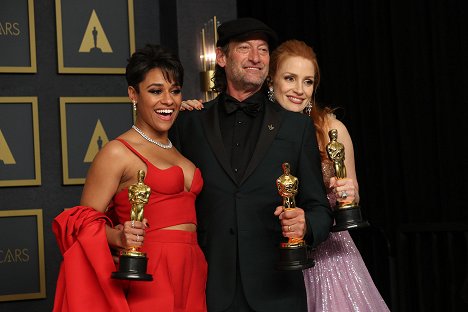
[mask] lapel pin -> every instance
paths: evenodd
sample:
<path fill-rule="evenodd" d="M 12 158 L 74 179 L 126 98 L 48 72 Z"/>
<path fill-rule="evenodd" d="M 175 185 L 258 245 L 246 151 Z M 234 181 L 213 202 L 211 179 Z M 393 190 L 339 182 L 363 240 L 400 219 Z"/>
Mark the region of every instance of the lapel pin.
<path fill-rule="evenodd" d="M 269 126 L 268 124 L 268 128 L 270 131 L 274 129 L 274 127 L 271 123 Z"/>

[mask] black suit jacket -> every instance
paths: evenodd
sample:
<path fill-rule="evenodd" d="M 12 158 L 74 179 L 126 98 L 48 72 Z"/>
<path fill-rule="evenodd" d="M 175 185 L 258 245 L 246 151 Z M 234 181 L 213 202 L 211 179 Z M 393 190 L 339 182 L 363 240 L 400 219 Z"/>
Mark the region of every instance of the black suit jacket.
<path fill-rule="evenodd" d="M 201 247 L 205 254 L 208 264 L 207 302 L 209 311 L 222 311 L 231 304 L 235 293 L 236 281 L 236 265 L 238 265 L 246 298 L 250 306 L 257 311 L 306 311 L 306 297 L 302 271 L 279 271 L 274 268 L 278 255 L 279 243 L 288 240 L 283 238 L 279 219 L 273 213 L 276 207 L 282 204 L 282 200 L 277 190 L 276 180 L 282 173 L 282 163 L 289 162 L 292 174 L 299 178 L 299 191 L 296 197 L 297 206 L 305 209 L 308 233 L 305 238 L 308 244 L 315 246 L 327 238 L 332 219 L 322 177 L 319 154 L 313 125 L 309 118 L 300 114 L 287 111 L 264 98 L 265 108 L 263 121 L 256 148 L 242 180 L 237 183 L 224 147 L 219 125 L 218 106 L 218 98 L 205 104 L 205 108 L 201 111 L 181 112 L 171 131 L 171 138 L 181 153 L 201 169 L 204 181 L 204 187 L 197 200 L 198 238 Z"/>

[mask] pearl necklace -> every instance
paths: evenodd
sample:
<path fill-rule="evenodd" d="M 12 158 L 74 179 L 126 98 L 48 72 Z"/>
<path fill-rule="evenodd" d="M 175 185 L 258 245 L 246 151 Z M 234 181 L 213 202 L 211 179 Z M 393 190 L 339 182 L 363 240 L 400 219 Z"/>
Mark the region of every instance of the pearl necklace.
<path fill-rule="evenodd" d="M 137 132 L 145 139 L 150 142 L 164 149 L 169 149 L 173 147 L 172 143 L 168 138 L 169 143 L 168 144 L 164 144 L 154 140 L 148 137 L 144 132 L 134 125 L 131 127 Z"/>

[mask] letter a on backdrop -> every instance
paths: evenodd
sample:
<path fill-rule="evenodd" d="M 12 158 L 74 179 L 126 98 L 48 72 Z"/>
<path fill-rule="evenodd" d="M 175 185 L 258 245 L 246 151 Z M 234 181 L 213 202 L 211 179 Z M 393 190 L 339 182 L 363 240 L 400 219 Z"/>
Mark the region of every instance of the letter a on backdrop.
<path fill-rule="evenodd" d="M 96 155 L 102 148 L 102 147 L 109 142 L 108 137 L 100 120 L 98 119 L 91 139 L 89 143 L 85 158 L 84 157 L 84 162 L 89 163 L 91 163 Z"/>
<path fill-rule="evenodd" d="M 97 15 L 95 10 L 93 10 L 81 43 L 79 51 L 81 53 L 87 53 L 91 52 L 96 51 L 103 53 L 112 53 L 113 51 L 102 26 Z"/>
<path fill-rule="evenodd" d="M 13 156 L 5 138 L 0 128 L 0 161 L 4 161 L 3 162 L 5 165 L 16 164 L 16 162 Z"/>

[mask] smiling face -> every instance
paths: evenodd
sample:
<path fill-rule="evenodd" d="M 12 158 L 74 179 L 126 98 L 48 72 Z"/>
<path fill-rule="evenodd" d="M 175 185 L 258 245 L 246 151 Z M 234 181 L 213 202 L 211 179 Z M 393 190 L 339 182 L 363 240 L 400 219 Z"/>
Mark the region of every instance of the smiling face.
<path fill-rule="evenodd" d="M 182 99 L 181 87 L 176 84 L 165 79 L 162 72 L 159 68 L 155 68 L 147 72 L 144 80 L 138 84 L 139 93 L 131 85 L 128 89 L 130 99 L 137 102 L 137 117 L 135 125 L 152 138 L 166 138 L 168 131 L 173 124 L 179 112 Z"/>
<path fill-rule="evenodd" d="M 280 62 L 277 70 L 272 80 L 272 85 L 274 89 L 275 99 L 281 106 L 287 110 L 295 112 L 302 112 L 312 98 L 315 87 L 314 78 L 316 73 L 314 64 L 308 59 L 298 56 L 289 56 L 291 57 L 286 57 Z"/>
<path fill-rule="evenodd" d="M 258 34 L 242 41 L 233 41 L 229 43 L 229 48 L 226 55 L 219 47 L 217 50 L 217 61 L 218 65 L 225 68 L 227 80 L 227 91 L 230 95 L 239 99 L 238 94 L 243 94 L 247 93 L 252 94 L 258 91 L 261 87 L 267 76 L 270 57 L 268 44 L 264 35 Z"/>

